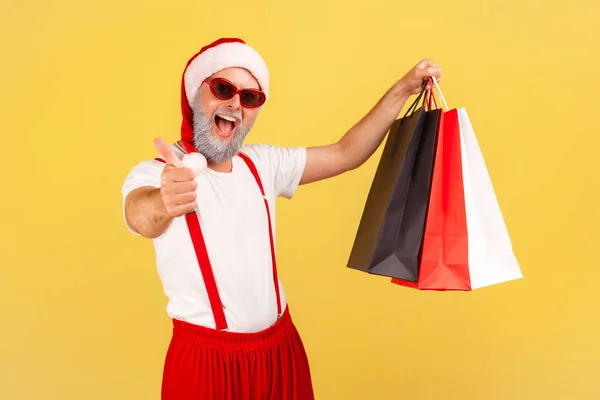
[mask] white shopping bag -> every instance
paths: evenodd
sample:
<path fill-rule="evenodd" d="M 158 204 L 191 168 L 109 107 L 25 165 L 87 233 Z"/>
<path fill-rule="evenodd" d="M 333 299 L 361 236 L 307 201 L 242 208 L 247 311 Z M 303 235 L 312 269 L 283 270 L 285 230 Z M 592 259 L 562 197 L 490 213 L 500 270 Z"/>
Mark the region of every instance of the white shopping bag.
<path fill-rule="evenodd" d="M 475 289 L 521 278 L 523 277 L 517 260 L 514 254 L 508 231 L 481 151 L 466 109 L 458 108 L 460 130 L 461 152 L 468 238 L 468 259 L 471 284 L 471 288 Z"/>

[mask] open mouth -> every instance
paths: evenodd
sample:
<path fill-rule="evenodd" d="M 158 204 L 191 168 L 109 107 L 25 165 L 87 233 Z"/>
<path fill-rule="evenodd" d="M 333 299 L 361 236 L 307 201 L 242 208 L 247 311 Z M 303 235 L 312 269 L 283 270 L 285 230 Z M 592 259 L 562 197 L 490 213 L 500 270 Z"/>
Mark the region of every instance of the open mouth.
<path fill-rule="evenodd" d="M 240 122 L 237 118 L 225 115 L 219 115 L 215 115 L 215 119 L 216 133 L 221 137 L 226 138 L 231 137 Z"/>

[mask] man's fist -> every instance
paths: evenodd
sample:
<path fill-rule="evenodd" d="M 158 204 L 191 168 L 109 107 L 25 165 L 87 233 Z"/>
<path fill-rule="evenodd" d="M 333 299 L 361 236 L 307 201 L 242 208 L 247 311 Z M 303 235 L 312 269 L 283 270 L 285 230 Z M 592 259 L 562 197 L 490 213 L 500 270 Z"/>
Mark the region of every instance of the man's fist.
<path fill-rule="evenodd" d="M 422 89 L 424 80 L 430 77 L 434 77 L 439 82 L 441 79 L 441 68 L 432 61 L 427 59 L 420 62 L 407 73 L 398 83 L 398 84 L 406 95 L 412 95 L 420 93 Z M 427 90 L 431 89 L 429 82 L 427 85 Z"/>
<path fill-rule="evenodd" d="M 161 178 L 161 183 L 160 192 L 166 212 L 172 217 L 179 217 L 195 210 L 196 204 L 196 192 L 197 184 L 195 181 L 195 174 L 193 170 L 184 166 L 182 162 L 173 152 L 169 144 L 159 137 L 154 142 L 156 148 L 167 164 L 164 169 Z"/>

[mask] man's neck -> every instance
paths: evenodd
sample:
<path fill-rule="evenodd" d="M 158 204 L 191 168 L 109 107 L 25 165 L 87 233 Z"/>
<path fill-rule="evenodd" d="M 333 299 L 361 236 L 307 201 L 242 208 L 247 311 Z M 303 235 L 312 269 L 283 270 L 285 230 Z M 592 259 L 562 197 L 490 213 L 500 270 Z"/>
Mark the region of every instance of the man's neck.
<path fill-rule="evenodd" d="M 210 169 L 217 172 L 228 173 L 232 171 L 232 160 L 228 160 L 223 162 L 219 163 L 208 162 L 207 165 Z"/>

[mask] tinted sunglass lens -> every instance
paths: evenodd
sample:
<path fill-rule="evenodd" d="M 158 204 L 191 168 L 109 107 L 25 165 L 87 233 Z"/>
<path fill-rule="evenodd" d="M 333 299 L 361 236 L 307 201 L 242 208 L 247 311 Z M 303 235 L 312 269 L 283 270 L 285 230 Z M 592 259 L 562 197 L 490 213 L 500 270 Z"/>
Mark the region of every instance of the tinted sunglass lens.
<path fill-rule="evenodd" d="M 213 89 L 214 92 L 217 97 L 224 99 L 228 99 L 234 96 L 234 89 L 228 84 L 224 82 L 218 81 L 214 82 Z"/>
<path fill-rule="evenodd" d="M 243 92 L 241 99 L 242 104 L 243 104 L 248 107 L 256 107 L 260 105 L 262 101 L 262 95 L 258 93 L 254 92 Z"/>

